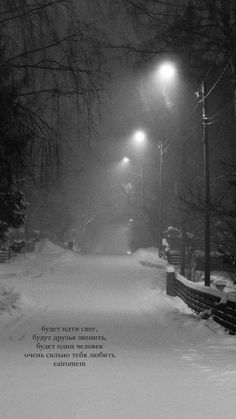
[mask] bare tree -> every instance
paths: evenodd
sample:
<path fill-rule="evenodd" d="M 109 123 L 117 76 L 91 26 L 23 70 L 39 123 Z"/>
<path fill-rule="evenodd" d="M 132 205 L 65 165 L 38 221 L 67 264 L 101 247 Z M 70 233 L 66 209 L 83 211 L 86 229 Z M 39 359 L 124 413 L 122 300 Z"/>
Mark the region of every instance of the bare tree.
<path fill-rule="evenodd" d="M 11 74 L 8 82 L 9 86 L 14 86 L 22 110 L 27 116 L 27 126 L 31 131 L 32 139 L 28 152 L 33 157 L 37 175 L 41 173 L 41 181 L 45 175 L 44 171 L 56 163 L 57 168 L 60 162 L 60 147 L 61 111 L 69 107 L 73 118 L 77 112 L 78 120 L 82 123 L 91 118 L 94 100 L 98 98 L 103 86 L 104 75 L 101 74 L 102 58 L 100 50 L 96 23 L 88 14 L 85 1 L 76 2 L 69 0 L 2 0 L 0 7 L 0 23 L 1 27 L 0 40 L 4 52 L 1 56 L 0 65 L 1 71 L 7 71 Z"/>
<path fill-rule="evenodd" d="M 224 169 L 221 163 L 221 159 L 230 162 L 236 150 L 234 142 L 235 130 L 235 113 L 234 109 L 235 99 L 236 21 L 236 6 L 234 0 L 199 0 L 182 0 L 177 2 L 173 0 L 129 0 L 121 2 L 133 25 L 135 35 L 121 42 L 113 43 L 110 47 L 120 55 L 132 55 L 139 62 L 155 64 L 160 60 L 167 57 L 176 61 L 183 72 L 181 76 L 197 90 L 203 78 L 207 83 L 207 99 L 210 105 L 208 120 L 210 126 L 212 201 L 216 211 L 218 190 L 214 186 L 214 178 L 224 176 Z M 191 202 L 191 209 L 201 216 L 202 212 L 202 200 L 203 194 L 196 184 L 196 173 L 194 178 L 194 182 L 190 182 L 192 174 L 191 165 L 196 164 L 196 154 L 194 150 L 188 151 L 186 160 L 189 164 L 185 172 L 187 182 L 183 185 L 183 177 L 181 173 L 181 153 L 176 154 L 177 143 L 180 143 L 182 137 L 188 138 L 188 142 L 195 143 L 195 150 L 201 150 L 201 98 L 193 107 L 193 114 L 196 118 L 193 123 L 192 113 L 185 107 L 176 133 L 171 133 L 170 139 L 167 143 L 165 157 L 170 161 L 173 157 L 180 169 L 175 171 L 176 180 L 185 187 L 185 192 L 182 196 L 182 202 L 179 208 L 182 212 L 183 199 L 187 201 L 186 205 Z M 203 176 L 202 165 L 199 164 L 197 176 Z M 223 181 L 220 188 L 224 188 Z"/>

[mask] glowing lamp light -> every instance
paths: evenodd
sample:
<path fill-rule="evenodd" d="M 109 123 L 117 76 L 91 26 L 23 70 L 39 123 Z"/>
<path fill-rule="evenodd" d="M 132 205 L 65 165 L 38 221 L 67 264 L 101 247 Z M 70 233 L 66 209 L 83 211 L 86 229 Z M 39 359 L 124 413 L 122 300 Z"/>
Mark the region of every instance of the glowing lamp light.
<path fill-rule="evenodd" d="M 123 157 L 122 162 L 122 163 L 127 164 L 131 161 L 130 160 L 128 157 Z"/>
<path fill-rule="evenodd" d="M 176 70 L 175 66 L 171 63 L 167 62 L 168 63 L 163 63 L 160 67 L 158 71 L 159 73 L 160 78 L 165 81 L 171 80 L 175 76 Z"/>
<path fill-rule="evenodd" d="M 146 139 L 146 135 L 145 132 L 144 132 L 140 130 L 138 131 L 136 131 L 134 135 L 134 139 L 137 144 L 143 144 Z"/>

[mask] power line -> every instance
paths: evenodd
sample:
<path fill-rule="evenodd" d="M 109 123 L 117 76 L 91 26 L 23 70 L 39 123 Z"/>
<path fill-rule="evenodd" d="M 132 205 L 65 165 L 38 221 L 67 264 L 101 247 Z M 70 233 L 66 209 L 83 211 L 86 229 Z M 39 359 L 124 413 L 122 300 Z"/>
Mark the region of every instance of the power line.
<path fill-rule="evenodd" d="M 236 52 L 236 46 L 230 57 L 227 63 L 223 69 L 219 76 L 208 92 L 200 99 L 193 109 L 188 118 L 187 123 L 191 118 L 197 109 L 200 103 L 202 103 L 214 90 L 224 75 L 230 64 L 233 57 Z M 179 133 L 182 129 L 183 128 L 178 128 L 175 133 L 174 135 L 163 150 L 162 153 L 163 154 L 167 151 L 169 147 L 173 142 L 176 138 Z M 213 63 L 212 63 L 205 75 L 204 80 L 205 82 L 207 78 L 208 78 L 209 74 L 213 67 Z M 224 106 L 222 110 L 216 113 L 216 117 L 217 116 L 222 113 L 225 108 L 227 108 L 227 107 L 229 103 L 225 106 Z M 215 120 L 215 114 L 213 118 L 212 116 L 211 119 L 214 118 Z"/>
<path fill-rule="evenodd" d="M 232 59 L 236 52 L 236 47 L 235 47 L 228 61 L 220 74 L 215 82 L 207 93 L 202 97 L 201 98 L 195 106 L 189 116 L 185 122 L 189 122 L 189 121 L 194 114 L 198 107 L 214 90 L 224 75 L 230 64 Z M 176 138 L 179 133 L 181 132 L 182 128 L 179 127 L 171 139 L 162 151 L 162 155 L 166 153 L 170 146 Z M 204 81 L 206 81 L 213 67 L 213 62 L 207 71 L 206 74 L 204 78 Z M 218 112 L 213 117 L 209 118 L 212 119 L 221 114 L 226 107 L 227 109 L 227 107 L 229 103 L 225 105 L 222 110 Z"/>
<path fill-rule="evenodd" d="M 231 99 L 230 101 L 229 101 L 225 104 L 224 105 L 224 106 L 213 114 L 214 115 L 208 116 L 208 120 L 213 120 L 214 118 L 214 120 L 221 116 L 224 112 L 230 111 L 231 108 L 233 108 L 233 104 Z"/>
<path fill-rule="evenodd" d="M 225 66 L 217 79 L 210 89 L 199 101 L 199 103 L 203 102 L 213 91 L 216 87 L 224 75 L 230 64 L 232 59 L 236 52 L 236 46 L 230 57 L 226 65 Z M 207 75 L 209 73 L 208 71 Z"/>

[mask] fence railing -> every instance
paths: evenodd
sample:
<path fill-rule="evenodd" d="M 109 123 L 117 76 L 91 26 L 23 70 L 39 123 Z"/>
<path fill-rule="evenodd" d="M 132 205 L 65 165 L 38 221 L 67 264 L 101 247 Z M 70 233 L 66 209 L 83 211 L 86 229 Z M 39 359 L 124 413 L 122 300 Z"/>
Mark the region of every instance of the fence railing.
<path fill-rule="evenodd" d="M 35 247 L 36 242 L 34 241 L 19 241 L 21 242 L 16 242 L 14 247 L 12 244 L 8 244 L 5 249 L 0 249 L 0 263 L 4 263 L 9 261 L 15 256 L 18 254 L 24 253 L 27 252 L 33 252 Z"/>
<path fill-rule="evenodd" d="M 184 259 L 184 268 L 186 277 L 191 280 L 194 280 L 195 276 L 195 260 L 194 253 L 186 253 Z M 170 252 L 167 259 L 169 264 L 178 267 L 180 267 L 182 262 L 182 254 L 181 256 L 180 252 L 174 251 L 172 252 Z"/>
<path fill-rule="evenodd" d="M 178 296 L 196 313 L 202 318 L 206 318 L 211 317 L 231 334 L 236 335 L 236 301 L 230 300 L 230 297 L 226 298 L 225 292 L 211 289 L 207 292 L 206 288 L 199 290 L 197 286 L 190 281 L 176 274 L 175 272 L 167 270 L 167 294 L 173 296 Z"/>

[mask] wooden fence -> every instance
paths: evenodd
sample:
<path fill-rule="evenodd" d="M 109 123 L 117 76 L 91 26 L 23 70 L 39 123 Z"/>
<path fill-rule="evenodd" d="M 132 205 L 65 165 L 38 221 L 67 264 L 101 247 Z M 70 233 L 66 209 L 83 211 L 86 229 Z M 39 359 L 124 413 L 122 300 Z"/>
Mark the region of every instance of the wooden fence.
<path fill-rule="evenodd" d="M 6 250 L 0 250 L 0 263 L 4 263 L 9 261 L 11 257 L 11 253 L 10 248 Z"/>
<path fill-rule="evenodd" d="M 226 296 L 223 291 L 209 292 L 205 289 L 201 290 L 194 287 L 192 282 L 182 278 L 175 274 L 167 272 L 167 283 L 170 279 L 172 291 L 169 295 L 175 295 L 181 298 L 192 310 L 203 318 L 211 317 L 218 323 L 226 329 L 230 334 L 235 335 L 236 333 L 236 302 L 227 297 L 226 301 L 221 297 Z M 220 295 L 216 295 L 217 292 Z M 168 290 L 168 283 L 167 288 Z"/>
<path fill-rule="evenodd" d="M 184 274 L 188 279 L 193 280 L 194 280 L 195 276 L 195 263 L 194 254 L 192 253 L 186 253 L 184 262 L 184 269 L 185 273 Z M 181 264 L 181 254 L 177 251 L 171 251 L 168 256 L 168 264 L 175 266 L 179 268 L 180 268 Z"/>
<path fill-rule="evenodd" d="M 35 247 L 36 242 L 34 241 L 25 241 L 27 242 L 22 242 L 22 245 L 17 249 L 19 250 L 15 251 L 11 248 L 10 244 L 6 249 L 2 250 L 0 250 L 0 263 L 4 263 L 9 261 L 15 256 L 18 254 L 28 252 L 33 252 Z"/>

